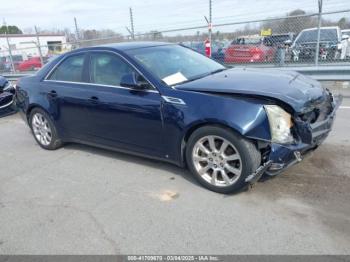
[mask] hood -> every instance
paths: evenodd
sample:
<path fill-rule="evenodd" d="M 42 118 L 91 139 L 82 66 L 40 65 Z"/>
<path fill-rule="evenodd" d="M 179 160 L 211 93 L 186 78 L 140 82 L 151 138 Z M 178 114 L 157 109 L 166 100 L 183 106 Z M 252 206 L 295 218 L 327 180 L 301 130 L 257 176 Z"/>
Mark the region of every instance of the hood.
<path fill-rule="evenodd" d="M 297 112 L 303 112 L 313 105 L 324 101 L 326 97 L 326 91 L 321 87 L 320 83 L 308 77 L 306 77 L 296 72 L 272 69 L 260 69 L 234 68 L 193 81 L 176 86 L 176 89 L 195 91 L 210 92 L 232 94 L 239 94 L 261 96 L 279 100 L 289 105 Z"/>

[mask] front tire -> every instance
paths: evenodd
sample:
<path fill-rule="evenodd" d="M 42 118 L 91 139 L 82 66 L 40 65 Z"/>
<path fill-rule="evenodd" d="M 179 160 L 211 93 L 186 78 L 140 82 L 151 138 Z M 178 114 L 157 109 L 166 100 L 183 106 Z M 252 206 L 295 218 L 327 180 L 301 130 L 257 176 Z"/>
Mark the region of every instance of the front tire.
<path fill-rule="evenodd" d="M 39 108 L 35 108 L 30 112 L 29 123 L 33 135 L 38 144 L 43 148 L 47 150 L 54 150 L 62 146 L 62 142 L 59 138 L 55 126 L 53 122 L 47 113 L 43 110 Z"/>
<path fill-rule="evenodd" d="M 192 134 L 188 141 L 186 149 L 186 158 L 187 164 L 191 172 L 199 183 L 210 190 L 215 192 L 227 194 L 236 192 L 243 189 L 248 185 L 245 181 L 246 177 L 253 173 L 260 166 L 261 160 L 261 155 L 254 144 L 249 140 L 229 129 L 215 126 L 206 126 L 198 129 Z"/>

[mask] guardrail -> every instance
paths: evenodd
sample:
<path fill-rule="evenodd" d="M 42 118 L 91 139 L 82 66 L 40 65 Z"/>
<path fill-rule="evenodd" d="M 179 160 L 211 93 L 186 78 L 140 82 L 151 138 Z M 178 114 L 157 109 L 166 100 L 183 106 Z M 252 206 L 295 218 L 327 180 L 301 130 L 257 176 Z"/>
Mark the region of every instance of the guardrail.
<path fill-rule="evenodd" d="M 5 77 L 8 81 L 12 82 L 16 81 L 20 78 L 25 76 L 29 76 L 34 74 L 34 72 L 29 72 L 27 73 L 23 73 L 19 74 L 13 73 L 15 74 L 9 73 L 0 73 L 1 76 Z"/>
<path fill-rule="evenodd" d="M 314 79 L 321 81 L 350 81 L 350 65 L 344 66 L 322 66 L 314 67 L 316 66 L 311 66 L 299 67 L 301 66 L 294 67 L 290 66 L 284 67 L 276 67 L 265 65 L 237 65 L 233 67 L 243 67 L 266 68 L 272 68 L 282 70 L 292 71 L 296 71 L 302 74 L 309 76 Z M 0 74 L 5 77 L 10 81 L 15 81 L 22 77 L 31 75 L 36 72 L 27 72 L 29 73 L 13 74 L 6 73 L 4 74 Z"/>
<path fill-rule="evenodd" d="M 255 65 L 253 66 L 249 65 L 249 67 L 260 68 L 266 68 L 283 70 L 290 71 L 296 71 L 302 74 L 309 76 L 314 79 L 316 80 L 323 81 L 350 81 L 350 65 L 338 66 L 329 66 L 331 65 L 323 66 L 317 66 L 319 67 L 311 66 L 295 66 L 277 67 L 265 65 Z M 240 65 L 236 67 L 245 67 L 244 65 Z"/>

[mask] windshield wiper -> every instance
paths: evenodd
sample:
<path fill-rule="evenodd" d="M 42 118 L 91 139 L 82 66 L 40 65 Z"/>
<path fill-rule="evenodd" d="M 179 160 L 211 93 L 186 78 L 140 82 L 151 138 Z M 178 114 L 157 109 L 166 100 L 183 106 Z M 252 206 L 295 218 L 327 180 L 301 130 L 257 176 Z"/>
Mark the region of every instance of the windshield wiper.
<path fill-rule="evenodd" d="M 204 74 L 197 76 L 194 77 L 178 83 L 175 85 L 178 85 L 194 81 L 204 77 L 210 74 L 207 73 L 205 74 Z"/>
<path fill-rule="evenodd" d="M 211 72 L 202 74 L 189 79 L 178 83 L 176 85 L 182 84 L 194 81 L 204 77 L 218 73 L 228 69 L 229 68 L 222 68 Z"/>
<path fill-rule="evenodd" d="M 228 69 L 229 68 L 220 68 L 222 69 L 218 69 L 209 73 L 209 75 L 211 75 L 224 71 Z"/>

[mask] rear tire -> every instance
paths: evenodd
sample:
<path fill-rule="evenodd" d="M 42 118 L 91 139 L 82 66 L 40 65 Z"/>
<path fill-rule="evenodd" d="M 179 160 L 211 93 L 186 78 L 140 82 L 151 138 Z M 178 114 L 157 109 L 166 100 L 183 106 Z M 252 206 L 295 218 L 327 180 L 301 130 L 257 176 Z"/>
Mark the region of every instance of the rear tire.
<path fill-rule="evenodd" d="M 199 183 L 208 189 L 215 192 L 227 194 L 237 192 L 243 189 L 248 185 L 245 181 L 246 177 L 255 172 L 261 163 L 261 155 L 254 144 L 249 140 L 243 137 L 230 129 L 216 126 L 205 126 L 196 130 L 189 138 L 186 149 L 186 159 L 188 167 L 195 178 Z"/>
<path fill-rule="evenodd" d="M 55 126 L 49 115 L 43 110 L 39 108 L 34 108 L 31 112 L 29 118 L 29 124 L 33 135 L 37 143 L 43 148 L 47 150 L 53 150 L 57 149 L 62 146 L 63 143 L 59 137 Z"/>

